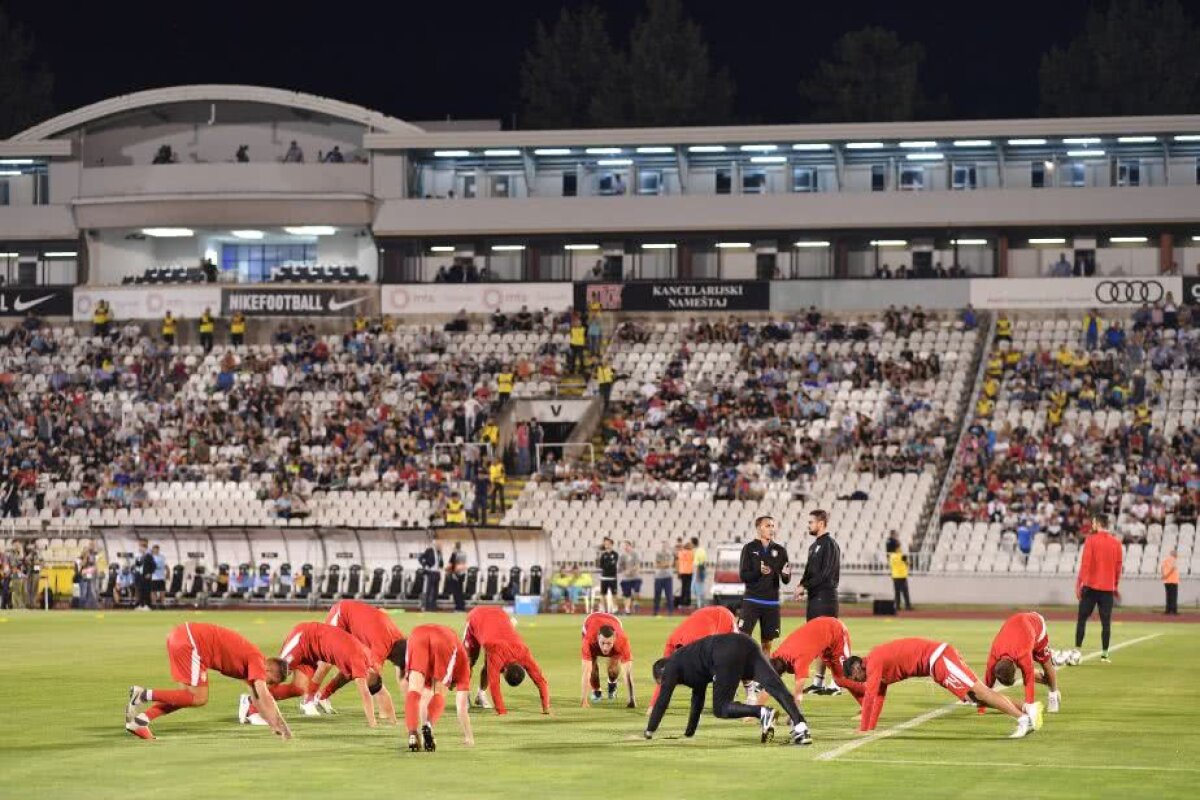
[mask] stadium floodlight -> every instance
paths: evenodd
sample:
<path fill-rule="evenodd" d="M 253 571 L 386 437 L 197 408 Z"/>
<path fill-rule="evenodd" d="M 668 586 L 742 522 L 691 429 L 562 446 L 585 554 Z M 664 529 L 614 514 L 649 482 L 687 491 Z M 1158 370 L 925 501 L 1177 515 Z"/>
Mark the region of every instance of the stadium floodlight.
<path fill-rule="evenodd" d="M 774 144 L 746 144 L 740 146 L 740 150 L 744 152 L 773 152 L 777 150 L 778 146 Z"/>
<path fill-rule="evenodd" d="M 12 252 L 0 252 L 0 258 L 18 258 L 20 253 Z"/>
<path fill-rule="evenodd" d="M 288 234 L 300 236 L 319 236 L 332 235 L 336 233 L 338 229 L 336 227 L 324 225 L 310 225 L 306 226 L 297 226 L 285 227 L 284 229 Z"/>
<path fill-rule="evenodd" d="M 716 247 L 720 249 L 748 249 L 753 245 L 749 242 L 717 242 Z"/>
<path fill-rule="evenodd" d="M 635 152 L 639 154 L 669 154 L 674 152 L 674 148 L 669 146 L 642 146 L 636 148 Z"/>
<path fill-rule="evenodd" d="M 434 253 L 452 253 L 456 251 L 455 246 L 445 245 L 430 246 L 430 251 Z"/>
<path fill-rule="evenodd" d="M 1048 141 L 1044 138 L 1014 138 L 1007 140 L 1007 144 L 1011 146 L 1034 146 L 1045 145 Z"/>
<path fill-rule="evenodd" d="M 600 249 L 600 245 L 591 243 L 572 243 L 564 245 L 564 249 L 571 251 L 581 251 L 596 250 Z"/>
<path fill-rule="evenodd" d="M 794 242 L 794 246 L 798 248 L 824 248 L 829 247 L 831 243 L 829 241 L 821 240 L 803 240 Z"/>
<path fill-rule="evenodd" d="M 1070 145 L 1088 145 L 1099 144 L 1102 140 L 1098 137 L 1068 137 L 1062 139 L 1062 143 Z"/>
<path fill-rule="evenodd" d="M 488 149 L 484 150 L 483 155 L 486 157 L 512 157 L 519 156 L 521 152 L 519 149 Z"/>
<path fill-rule="evenodd" d="M 519 244 L 500 244 L 491 246 L 491 250 L 497 252 L 522 251 L 525 249 L 525 245 Z"/>
<path fill-rule="evenodd" d="M 984 246 L 988 244 L 988 240 L 984 239 L 955 239 L 951 240 L 951 244 L 958 246 Z"/>
<path fill-rule="evenodd" d="M 9 159 L 0 159 L 0 165 L 7 166 L 23 166 L 32 165 L 35 163 L 34 159 L 26 158 L 11 158 Z"/>
<path fill-rule="evenodd" d="M 585 149 L 585 153 L 591 155 L 618 155 L 622 153 L 622 149 L 618 147 L 590 147 Z"/>
<path fill-rule="evenodd" d="M 155 238 L 186 238 L 194 236 L 194 231 L 188 228 L 166 227 L 153 227 L 140 229 L 143 235 Z"/>
<path fill-rule="evenodd" d="M 871 246 L 878 247 L 900 247 L 908 245 L 908 241 L 903 239 L 880 239 L 870 241 Z"/>
<path fill-rule="evenodd" d="M 942 160 L 945 156 L 941 153 L 910 153 L 906 155 L 906 160 L 921 161 L 933 161 Z"/>
<path fill-rule="evenodd" d="M 882 149 L 885 145 L 881 142 L 870 142 L 863 141 L 859 142 L 849 142 L 845 144 L 845 148 L 851 150 L 867 150 Z"/>
<path fill-rule="evenodd" d="M 1105 156 L 1105 150 L 1101 149 L 1083 149 L 1079 150 L 1068 150 L 1066 154 L 1070 157 L 1084 158 L 1091 157 L 1101 157 Z"/>
<path fill-rule="evenodd" d="M 651 250 L 662 250 L 675 249 L 677 244 L 672 243 L 645 243 L 641 245 L 642 249 Z"/>
<path fill-rule="evenodd" d="M 762 164 L 783 163 L 787 161 L 787 157 L 780 155 L 761 155 L 759 156 L 753 156 L 749 159 L 751 163 Z"/>
<path fill-rule="evenodd" d="M 1144 243 L 1148 242 L 1148 237 L 1134 235 L 1132 236 L 1114 236 L 1109 238 L 1109 243 L 1125 244 L 1140 243 Z"/>
<path fill-rule="evenodd" d="M 540 156 L 563 156 L 572 154 L 572 150 L 569 148 L 538 148 L 534 150 L 534 154 Z"/>
<path fill-rule="evenodd" d="M 1190 239 L 1194 242 L 1200 242 L 1200 235 L 1193 235 Z"/>
<path fill-rule="evenodd" d="M 1158 136 L 1144 135 L 1136 135 L 1134 136 L 1124 136 L 1118 137 L 1117 141 L 1120 143 L 1152 143 L 1157 141 Z"/>
<path fill-rule="evenodd" d="M 1067 242 L 1065 237 L 1038 237 L 1028 239 L 1028 243 L 1031 245 L 1063 245 Z"/>
<path fill-rule="evenodd" d="M 244 229 L 242 230 L 232 230 L 231 233 L 235 238 L 247 240 L 259 240 L 263 239 L 265 235 L 262 230 Z"/>
<path fill-rule="evenodd" d="M 799 143 L 791 145 L 794 151 L 826 151 L 831 149 L 831 145 L 827 143 Z"/>
<path fill-rule="evenodd" d="M 1173 140 L 1179 142 L 1187 142 L 1200 141 L 1200 134 L 1185 134 L 1181 135 L 1177 135 L 1173 136 Z"/>
<path fill-rule="evenodd" d="M 434 157 L 445 158 L 467 157 L 471 154 L 469 150 L 434 150 Z"/>
<path fill-rule="evenodd" d="M 74 258 L 78 255 L 76 251 L 49 251 L 42 254 L 46 258 Z"/>
<path fill-rule="evenodd" d="M 911 149 L 915 149 L 937 147 L 937 141 L 921 140 L 917 140 L 915 141 L 902 141 L 898 143 L 901 148 Z"/>
<path fill-rule="evenodd" d="M 633 160 L 628 158 L 614 158 L 610 159 L 598 159 L 596 163 L 600 166 L 629 166 L 633 164 Z"/>
<path fill-rule="evenodd" d="M 0 177 L 13 177 L 18 176 L 22 174 L 20 170 L 0 170 Z"/>
<path fill-rule="evenodd" d="M 994 143 L 989 139 L 962 139 L 953 141 L 953 146 L 958 147 L 985 147 L 990 146 Z"/>
<path fill-rule="evenodd" d="M 727 148 L 725 145 L 694 145 L 688 147 L 688 152 L 701 153 L 716 153 L 725 152 Z"/>

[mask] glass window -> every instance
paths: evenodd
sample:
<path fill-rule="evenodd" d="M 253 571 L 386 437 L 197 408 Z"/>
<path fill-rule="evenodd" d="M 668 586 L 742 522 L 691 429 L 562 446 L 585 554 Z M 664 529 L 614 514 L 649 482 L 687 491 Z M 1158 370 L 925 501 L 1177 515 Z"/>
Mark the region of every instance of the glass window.
<path fill-rule="evenodd" d="M 1044 188 L 1046 171 L 1044 163 L 1040 162 L 1035 162 L 1031 164 L 1031 188 Z"/>
<path fill-rule="evenodd" d="M 972 190 L 977 188 L 977 171 L 975 165 L 956 165 L 953 170 L 952 179 L 952 188 L 958 190 Z"/>
<path fill-rule="evenodd" d="M 599 176 L 598 187 L 598 194 L 608 196 L 624 195 L 626 192 L 626 181 L 623 175 L 619 173 L 604 173 Z"/>
<path fill-rule="evenodd" d="M 562 196 L 567 197 L 572 197 L 577 196 L 577 175 L 575 171 L 563 172 L 562 179 Z"/>
<path fill-rule="evenodd" d="M 1140 185 L 1140 162 L 1136 161 L 1121 161 L 1118 166 L 1117 186 L 1133 186 L 1135 187 Z"/>
<path fill-rule="evenodd" d="M 10 202 L 9 181 L 0 181 L 0 205 L 8 206 Z"/>
<path fill-rule="evenodd" d="M 744 170 L 742 174 L 742 191 L 747 194 L 760 193 L 766 193 L 766 172 L 763 170 Z"/>
<path fill-rule="evenodd" d="M 252 282 L 270 280 L 272 268 L 284 265 L 304 265 L 311 266 L 317 264 L 317 244 L 269 244 L 265 245 L 235 244 L 222 244 L 221 257 L 221 269 L 228 271 L 237 271 L 245 281 Z"/>
<path fill-rule="evenodd" d="M 871 191 L 882 191 L 886 190 L 886 175 L 885 166 L 881 164 L 877 164 L 871 166 Z"/>
<path fill-rule="evenodd" d="M 906 191 L 914 191 L 924 189 L 924 168 L 917 166 L 902 166 L 900 172 L 900 189 Z"/>
<path fill-rule="evenodd" d="M 818 191 L 817 178 L 817 174 L 816 169 L 809 167 L 796 167 L 793 171 L 793 191 L 805 193 Z"/>
<path fill-rule="evenodd" d="M 511 196 L 511 180 L 509 175 L 495 175 L 491 177 L 491 196 L 496 197 L 507 197 Z"/>
<path fill-rule="evenodd" d="M 716 169 L 715 178 L 715 186 L 717 194 L 731 194 L 732 180 L 732 174 L 731 169 L 727 168 Z M 1200 166 L 1198 166 L 1198 174 L 1200 174 Z"/>
<path fill-rule="evenodd" d="M 1079 162 L 1075 162 L 1068 165 L 1065 177 L 1067 186 L 1074 187 L 1083 187 L 1087 185 L 1086 180 L 1086 165 Z"/>
<path fill-rule="evenodd" d="M 661 193 L 662 181 L 662 175 L 661 171 L 655 170 L 643 170 L 638 173 L 638 186 L 637 193 L 640 195 L 657 195 Z"/>
<path fill-rule="evenodd" d="M 473 174 L 465 174 L 460 176 L 461 194 L 463 198 L 474 198 L 477 196 L 476 181 L 476 176 Z"/>

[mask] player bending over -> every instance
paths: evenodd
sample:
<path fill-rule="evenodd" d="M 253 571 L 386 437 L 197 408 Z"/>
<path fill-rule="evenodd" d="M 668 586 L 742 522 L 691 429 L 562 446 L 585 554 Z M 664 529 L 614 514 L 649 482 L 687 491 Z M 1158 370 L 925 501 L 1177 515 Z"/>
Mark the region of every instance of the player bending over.
<path fill-rule="evenodd" d="M 403 651 L 396 646 L 404 639 L 404 635 L 385 611 L 357 600 L 342 600 L 332 606 L 325 620 L 325 624 L 339 628 L 352 636 L 365 646 L 371 654 L 373 664 L 381 667 L 386 660 L 394 665 L 400 697 L 404 696 L 406 689 L 403 678 Z M 301 704 L 301 711 L 308 716 L 314 716 L 321 712 L 328 714 L 336 713 L 331 705 L 330 698 L 342 684 L 333 681 L 321 687 L 332 667 L 331 663 L 322 663 L 317 668 L 310 683 L 310 687 Z M 391 702 L 391 698 L 385 687 L 376 698 L 382 711 L 382 702 Z"/>
<path fill-rule="evenodd" d="M 864 658 L 853 656 L 843 662 L 843 671 L 849 679 L 865 684 L 859 733 L 874 731 L 881 712 L 888 686 L 908 678 L 928 676 L 952 693 L 961 701 L 970 699 L 976 703 L 997 709 L 1017 720 L 1017 727 L 1010 738 L 1021 738 L 1042 726 L 1042 708 L 1040 703 L 1033 703 L 1031 713 L 1022 712 L 1007 698 L 983 684 L 965 664 L 955 649 L 946 643 L 920 638 L 902 638 L 877 646 Z"/>
<path fill-rule="evenodd" d="M 792 724 L 790 736 L 792 745 L 809 745 L 812 741 L 805 719 L 780 678 L 772 668 L 759 646 L 749 637 L 739 633 L 728 633 L 703 638 L 676 651 L 670 658 L 657 660 L 652 671 L 662 690 L 652 709 L 644 736 L 648 739 L 653 737 L 669 704 L 676 686 L 681 684 L 692 688 L 691 704 L 685 736 L 694 736 L 703 709 L 708 684 L 713 683 L 713 714 L 723 719 L 758 718 L 761 725 L 761 742 L 766 743 L 774 737 L 776 712 L 773 708 L 746 704 L 736 700 L 736 693 L 745 681 L 754 681 L 788 713 Z"/>
<path fill-rule="evenodd" d="M 585 618 L 582 633 L 581 655 L 582 659 L 581 707 L 589 707 L 589 689 L 592 702 L 599 702 L 602 698 L 599 676 L 599 658 L 608 658 L 607 671 L 607 696 L 610 701 L 616 699 L 618 680 L 623 677 L 628 690 L 628 708 L 635 708 L 636 704 L 632 666 L 632 653 L 630 644 L 619 619 L 611 614 L 596 612 Z"/>
<path fill-rule="evenodd" d="M 153 689 L 136 686 L 130 687 L 125 726 L 128 732 L 142 739 L 151 740 L 155 738 L 148 725 L 152 720 L 183 708 L 205 706 L 208 700 L 208 670 L 213 670 L 228 677 L 247 682 L 251 694 L 261 704 L 263 722 L 284 739 L 291 739 L 291 732 L 270 693 L 270 688 L 287 678 L 288 664 L 279 658 L 266 659 L 258 648 L 239 634 L 226 628 L 206 623 L 186 623 L 173 628 L 166 641 L 172 677 L 182 685 L 183 689 Z M 138 713 L 138 707 L 147 703 L 154 704 L 143 713 Z"/>
<path fill-rule="evenodd" d="M 468 613 L 463 642 L 473 668 L 482 650 L 484 657 L 484 664 L 480 674 L 480 685 L 477 702 L 484 706 L 485 685 L 490 693 L 497 714 L 502 715 L 507 713 L 500 687 L 499 677 L 501 673 L 510 687 L 516 687 L 522 683 L 527 672 L 539 691 L 543 714 L 550 714 L 550 695 L 547 683 L 529 648 L 514 628 L 513 621 L 503 609 L 497 606 L 477 606 Z"/>
<path fill-rule="evenodd" d="M 851 657 L 851 642 L 848 630 L 841 620 L 833 617 L 818 617 L 808 622 L 788 636 L 772 655 L 770 662 L 778 674 L 792 673 L 795 677 L 794 699 L 797 705 L 801 704 L 811 663 L 818 660 L 830 669 L 840 685 L 850 691 L 861 705 L 863 693 L 863 686 L 847 679 L 842 670 L 842 662 Z"/>
<path fill-rule="evenodd" d="M 1045 621 L 1041 614 L 1034 612 L 1020 612 L 1012 616 L 1004 623 L 992 644 L 986 669 L 984 683 L 991 688 L 997 681 L 1005 686 L 1012 686 L 1015 682 L 1017 669 L 1022 673 L 1025 694 L 1025 708 L 1027 713 L 1035 700 L 1035 683 L 1045 683 L 1048 687 L 1047 709 L 1051 714 L 1059 711 L 1061 699 Z M 1034 661 L 1041 665 L 1041 673 L 1035 675 Z"/>
<path fill-rule="evenodd" d="M 677 626 L 668 638 L 664 646 L 663 657 L 668 658 L 679 649 L 705 637 L 720 634 L 737 632 L 737 619 L 730 610 L 722 606 L 710 606 L 695 611 Z M 659 688 L 656 684 L 649 704 L 653 707 L 659 695 Z"/>
<path fill-rule="evenodd" d="M 453 630 L 445 626 L 427 624 L 413 628 L 407 641 L 400 644 L 404 649 L 405 676 L 408 684 L 405 707 L 405 716 L 408 733 L 408 750 L 432 752 L 436 749 L 433 726 L 439 719 L 445 707 L 445 693 L 452 685 L 456 692 L 456 714 L 464 735 L 464 745 L 473 746 L 474 740 L 469 715 L 470 666 L 466 652 Z"/>

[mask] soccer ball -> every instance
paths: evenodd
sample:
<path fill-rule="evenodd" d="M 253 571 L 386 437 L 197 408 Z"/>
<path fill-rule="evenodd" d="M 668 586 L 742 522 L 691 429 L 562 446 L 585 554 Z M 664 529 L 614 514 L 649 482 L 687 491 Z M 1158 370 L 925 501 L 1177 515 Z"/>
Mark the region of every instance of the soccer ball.
<path fill-rule="evenodd" d="M 1074 649 L 1068 652 L 1068 659 L 1067 663 L 1071 666 L 1077 666 L 1081 664 L 1082 658 L 1081 652 L 1077 649 Z"/>
<path fill-rule="evenodd" d="M 1063 650 L 1052 650 L 1051 654 L 1052 662 L 1055 667 L 1062 667 L 1068 664 L 1070 657 L 1069 651 Z"/>

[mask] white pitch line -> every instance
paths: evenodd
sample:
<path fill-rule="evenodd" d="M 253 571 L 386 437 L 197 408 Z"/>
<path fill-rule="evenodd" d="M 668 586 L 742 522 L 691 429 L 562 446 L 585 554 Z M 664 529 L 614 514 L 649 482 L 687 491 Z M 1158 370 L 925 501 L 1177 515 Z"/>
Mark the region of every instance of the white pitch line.
<path fill-rule="evenodd" d="M 1060 764 L 1010 763 L 1005 763 L 1004 768 L 1071 770 L 1102 771 L 1138 771 L 1196 773 L 1200 772 L 1200 767 L 1167 767 L 1143 765 L 1094 765 Z M 996 767 L 996 762 L 968 762 L 956 761 L 948 762 L 928 760 L 886 759 L 861 758 L 843 763 L 848 765 L 865 764 L 876 764 L 951 767 Z"/>
<path fill-rule="evenodd" d="M 962 705 L 959 703 L 953 703 L 932 710 L 887 729 L 874 732 L 867 736 L 844 743 L 838 747 L 821 754 L 814 760 L 831 761 L 873 742 L 890 737 L 950 713 Z M 1110 652 L 1112 652 L 1159 637 L 1161 633 L 1156 633 L 1129 640 L 1110 647 Z M 1096 651 L 1085 655 L 1081 661 L 1089 661 L 1099 657 L 1102 651 Z"/>

